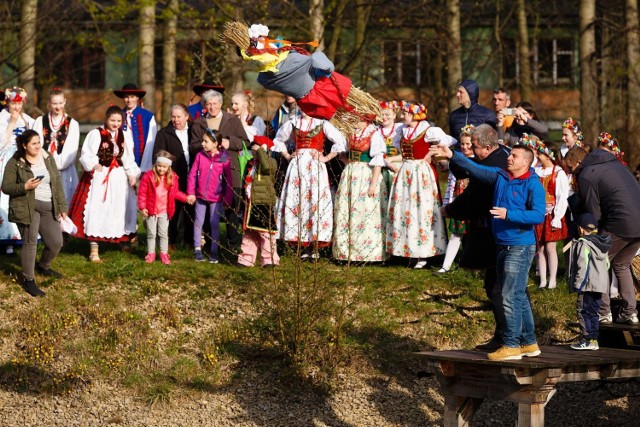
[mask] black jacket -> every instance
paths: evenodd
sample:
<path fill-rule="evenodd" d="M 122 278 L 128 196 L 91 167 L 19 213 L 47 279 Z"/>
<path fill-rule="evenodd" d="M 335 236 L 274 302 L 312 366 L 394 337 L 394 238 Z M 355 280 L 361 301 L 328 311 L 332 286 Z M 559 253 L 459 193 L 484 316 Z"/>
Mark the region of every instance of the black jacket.
<path fill-rule="evenodd" d="M 467 227 L 467 234 L 459 264 L 464 268 L 481 269 L 493 267 L 496 261 L 496 245 L 492 231 L 490 210 L 493 206 L 494 184 L 485 184 L 474 179 L 470 179 L 469 184 L 462 194 L 449 204 L 445 208 L 448 215 L 453 218 L 461 220 L 468 220 Z M 503 169 L 507 167 L 507 159 L 509 155 L 509 150 L 501 145 L 484 159 L 477 163 L 485 166 L 496 167 Z M 451 172 L 459 179 L 468 177 L 466 172 L 450 163 Z"/>
<path fill-rule="evenodd" d="M 495 112 L 485 107 L 478 104 L 479 91 L 479 87 L 476 81 L 472 80 L 463 80 L 460 85 L 465 88 L 469 96 L 472 105 L 467 109 L 462 106 L 450 113 L 449 124 L 450 135 L 460 142 L 460 132 L 463 127 L 468 124 L 476 126 L 483 124 L 488 124 L 496 129 L 497 118 Z"/>
<path fill-rule="evenodd" d="M 176 159 L 172 164 L 172 170 L 179 176 L 179 189 L 186 193 L 186 189 L 188 177 L 188 168 L 187 161 L 185 157 L 182 145 L 176 133 L 174 126 L 171 123 L 158 131 L 156 135 L 153 152 L 154 163 L 158 152 L 164 150 L 172 154 Z M 189 134 L 188 142 L 191 143 L 190 132 Z M 189 127 L 192 127 L 192 123 L 188 123 Z"/>
<path fill-rule="evenodd" d="M 624 239 L 640 238 L 640 221 L 638 217 L 640 210 L 640 185 L 628 168 L 624 165 L 611 153 L 603 149 L 596 149 L 585 158 L 576 170 L 579 193 L 582 200 L 582 208 L 593 215 L 598 221 L 599 231 L 606 231 Z"/>

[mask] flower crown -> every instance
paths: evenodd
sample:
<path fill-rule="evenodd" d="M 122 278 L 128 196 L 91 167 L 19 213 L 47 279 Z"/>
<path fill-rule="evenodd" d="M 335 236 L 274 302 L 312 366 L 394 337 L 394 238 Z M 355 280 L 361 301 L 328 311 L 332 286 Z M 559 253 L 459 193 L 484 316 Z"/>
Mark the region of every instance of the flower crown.
<path fill-rule="evenodd" d="M 467 124 L 461 128 L 460 133 L 461 136 L 468 136 L 472 134 L 475 128 L 475 126 L 471 124 Z"/>
<path fill-rule="evenodd" d="M 541 141 L 539 141 L 535 143 L 535 147 L 534 148 L 539 154 L 543 154 L 550 158 L 551 160 L 555 162 L 555 155 L 552 150 L 551 150 Z"/>
<path fill-rule="evenodd" d="M 583 135 L 580 123 L 571 117 L 570 117 L 564 121 L 562 127 L 568 129 L 573 132 L 578 140 L 575 144 L 583 149 Z"/>
<path fill-rule="evenodd" d="M 598 136 L 598 145 L 608 147 L 613 153 L 618 160 L 624 163 L 623 158 L 624 154 L 621 150 L 619 146 L 617 141 L 612 137 L 612 135 L 607 132 L 601 132 Z"/>
<path fill-rule="evenodd" d="M 24 102 L 27 97 L 27 93 L 24 88 L 16 87 L 11 88 L 7 88 L 5 91 L 5 97 L 7 102 Z"/>
<path fill-rule="evenodd" d="M 527 133 L 523 133 L 521 137 L 519 138 L 518 143 L 518 144 L 527 146 L 528 147 L 534 150 L 536 150 L 536 142 L 531 139 L 531 135 Z"/>
<path fill-rule="evenodd" d="M 402 101 L 402 111 L 410 113 L 413 115 L 413 120 L 419 121 L 427 119 L 427 114 L 428 110 L 423 104 L 415 103 L 404 101 Z"/>
<path fill-rule="evenodd" d="M 395 112 L 399 110 L 400 106 L 398 102 L 394 100 L 390 101 L 381 101 L 380 104 L 380 108 L 383 110 L 391 110 Z"/>

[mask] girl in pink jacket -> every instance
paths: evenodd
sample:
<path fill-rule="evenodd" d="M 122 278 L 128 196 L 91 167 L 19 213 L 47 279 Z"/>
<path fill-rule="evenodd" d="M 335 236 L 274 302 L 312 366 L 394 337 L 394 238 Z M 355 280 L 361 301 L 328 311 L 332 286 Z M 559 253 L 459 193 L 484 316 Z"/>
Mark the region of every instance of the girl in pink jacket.
<path fill-rule="evenodd" d="M 190 198 L 179 190 L 178 177 L 176 173 L 171 170 L 171 165 L 174 159 L 172 155 L 165 151 L 158 151 L 154 167 L 145 173 L 141 179 L 138 194 L 138 207 L 146 221 L 148 253 L 145 258 L 146 263 L 153 263 L 156 258 L 156 234 L 160 239 L 160 259 L 162 263 L 167 265 L 171 263 L 168 251 L 168 231 L 169 221 L 175 213 L 175 200 L 192 204 L 196 197 Z"/>
<path fill-rule="evenodd" d="M 209 262 L 214 264 L 218 262 L 219 220 L 223 205 L 230 206 L 233 199 L 232 176 L 229 155 L 220 145 L 223 136 L 218 132 L 207 129 L 203 137 L 202 144 L 203 150 L 196 155 L 189 174 L 187 189 L 189 196 L 195 196 L 194 243 L 194 261 L 201 262 L 205 260 L 201 247 L 201 236 L 207 208 L 209 206 L 209 217 L 211 232 L 211 248 L 209 256 Z"/>

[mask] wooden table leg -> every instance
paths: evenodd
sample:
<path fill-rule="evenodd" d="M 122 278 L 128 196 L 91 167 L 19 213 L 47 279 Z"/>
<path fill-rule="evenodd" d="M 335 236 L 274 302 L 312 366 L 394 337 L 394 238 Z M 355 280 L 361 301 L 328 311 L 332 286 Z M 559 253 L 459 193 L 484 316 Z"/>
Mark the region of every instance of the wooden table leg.
<path fill-rule="evenodd" d="M 518 427 L 544 427 L 544 411 L 545 403 L 519 403 L 518 408 Z"/>
<path fill-rule="evenodd" d="M 445 395 L 444 427 L 468 427 L 473 415 L 480 406 L 484 399 L 459 396 L 447 393 Z"/>

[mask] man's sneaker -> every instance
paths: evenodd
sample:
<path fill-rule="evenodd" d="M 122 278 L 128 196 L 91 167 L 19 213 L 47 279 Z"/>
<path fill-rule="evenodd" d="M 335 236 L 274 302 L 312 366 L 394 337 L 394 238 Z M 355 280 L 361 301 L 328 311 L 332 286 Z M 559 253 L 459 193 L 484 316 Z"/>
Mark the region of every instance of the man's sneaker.
<path fill-rule="evenodd" d="M 161 251 L 160 255 L 160 259 L 163 265 L 169 265 L 171 264 L 170 257 L 168 253 L 162 253 Z"/>
<path fill-rule="evenodd" d="M 36 284 L 35 280 L 33 279 L 25 279 L 23 283 L 23 287 L 26 292 L 30 295 L 34 297 L 46 296 L 45 292 L 40 289 Z"/>
<path fill-rule="evenodd" d="M 476 350 L 483 351 L 493 352 L 497 350 L 502 347 L 502 343 L 494 337 L 491 340 L 483 344 L 480 344 L 475 347 Z"/>
<path fill-rule="evenodd" d="M 145 262 L 147 263 L 151 263 L 155 262 L 156 257 L 156 253 L 154 252 L 149 252 L 145 257 Z"/>
<path fill-rule="evenodd" d="M 522 356 L 529 357 L 534 357 L 540 355 L 541 353 L 540 349 L 537 343 L 533 343 L 533 344 L 522 346 L 520 348 L 520 353 Z"/>
<path fill-rule="evenodd" d="M 638 325 L 639 323 L 638 315 L 636 313 L 626 314 L 623 311 L 616 320 L 617 323 L 625 323 L 633 325 Z"/>
<path fill-rule="evenodd" d="M 220 262 L 215 258 L 209 258 L 209 263 L 212 264 L 217 264 Z"/>
<path fill-rule="evenodd" d="M 602 324 L 609 324 L 613 323 L 612 315 L 610 311 L 609 313 L 608 313 L 604 315 L 599 314 L 599 323 Z"/>
<path fill-rule="evenodd" d="M 194 258 L 196 262 L 201 262 L 205 261 L 205 258 L 201 250 L 200 249 L 196 249 L 195 251 L 194 249 Z"/>
<path fill-rule="evenodd" d="M 578 342 L 571 345 L 571 348 L 575 350 L 599 350 L 598 340 L 588 340 L 583 338 L 579 341 Z"/>
<path fill-rule="evenodd" d="M 522 358 L 521 350 L 519 347 L 515 348 L 511 347 L 503 346 L 499 350 L 488 354 L 488 359 L 496 361 L 511 360 L 521 360 Z"/>

